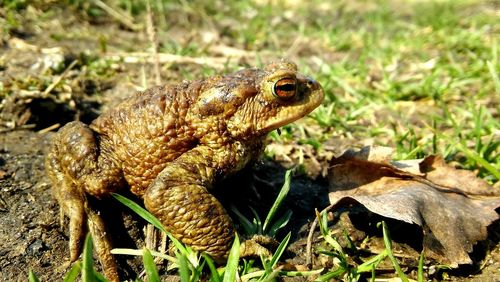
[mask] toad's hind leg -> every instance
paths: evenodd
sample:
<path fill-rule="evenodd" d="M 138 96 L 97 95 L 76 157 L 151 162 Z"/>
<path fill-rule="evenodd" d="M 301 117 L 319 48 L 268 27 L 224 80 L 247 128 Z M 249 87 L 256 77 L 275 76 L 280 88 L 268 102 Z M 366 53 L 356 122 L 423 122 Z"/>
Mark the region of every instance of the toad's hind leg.
<path fill-rule="evenodd" d="M 158 185 L 152 188 L 145 203 L 147 208 L 157 217 L 172 235 L 191 247 L 196 250 L 205 252 L 218 261 L 226 258 L 230 247 L 234 237 L 234 231 L 230 219 L 221 204 L 203 187 L 196 185 L 182 185 L 173 187 L 166 189 L 161 188 L 162 185 Z"/>
<path fill-rule="evenodd" d="M 110 252 L 111 248 L 109 236 L 105 232 L 103 220 L 87 200 L 88 195 L 98 198 L 104 197 L 115 190 L 123 184 L 123 178 L 120 171 L 108 156 L 103 153 L 102 143 L 98 143 L 95 137 L 95 133 L 86 125 L 80 122 L 71 122 L 61 128 L 53 138 L 49 154 L 46 159 L 46 170 L 53 183 L 53 193 L 60 206 L 63 213 L 69 217 L 70 224 L 70 260 L 75 261 L 79 256 L 84 235 L 86 231 L 85 222 L 89 223 L 90 231 L 93 236 L 95 246 L 106 275 L 109 279 L 118 280 L 118 274 L 116 265 Z"/>
<path fill-rule="evenodd" d="M 216 155 L 208 149 L 201 146 L 191 151 L 187 152 L 173 162 L 167 165 L 164 169 L 150 185 L 144 196 L 145 206 L 151 213 L 157 217 L 172 235 L 194 249 L 208 253 L 217 260 L 222 260 L 227 256 L 234 237 L 234 229 L 230 218 L 221 204 L 208 190 L 212 184 L 216 170 L 213 165 Z"/>

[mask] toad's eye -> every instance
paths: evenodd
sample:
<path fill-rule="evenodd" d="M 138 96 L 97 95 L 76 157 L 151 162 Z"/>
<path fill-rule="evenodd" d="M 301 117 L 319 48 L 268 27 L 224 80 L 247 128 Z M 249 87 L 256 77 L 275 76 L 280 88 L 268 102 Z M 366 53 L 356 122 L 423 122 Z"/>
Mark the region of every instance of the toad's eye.
<path fill-rule="evenodd" d="M 297 82 L 295 78 L 294 78 L 286 77 L 288 78 L 283 78 L 277 81 L 274 85 L 273 92 L 275 96 L 281 99 L 286 100 L 291 98 L 295 96 L 297 87 Z"/>

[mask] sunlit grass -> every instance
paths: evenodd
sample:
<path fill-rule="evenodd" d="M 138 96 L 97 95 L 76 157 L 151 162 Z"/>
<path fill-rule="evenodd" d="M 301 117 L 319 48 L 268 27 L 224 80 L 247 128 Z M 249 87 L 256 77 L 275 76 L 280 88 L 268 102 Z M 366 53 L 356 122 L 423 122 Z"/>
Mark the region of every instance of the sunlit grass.
<path fill-rule="evenodd" d="M 325 85 L 327 95 L 325 104 L 312 115 L 322 127 L 335 128 L 331 135 L 342 134 L 355 138 L 354 143 L 363 144 L 366 139 L 373 139 L 375 144 L 397 147 L 398 158 L 417 158 L 434 153 L 442 154 L 449 160 L 459 161 L 466 169 L 478 169 L 481 176 L 494 183 L 498 180 L 498 143 L 499 139 L 497 109 L 500 100 L 498 93 L 499 54 L 496 36 L 499 32 L 494 13 L 487 13 L 480 17 L 477 11 L 485 11 L 484 2 L 468 1 L 432 3 L 421 1 L 409 4 L 385 2 L 380 3 L 380 7 L 364 10 L 349 10 L 337 21 L 331 23 L 320 17 L 322 29 L 316 32 L 329 43 L 329 47 L 341 54 L 335 62 L 320 57 L 310 61 L 320 63 L 316 73 L 317 79 Z M 464 153 L 460 146 L 449 146 L 457 142 L 463 142 L 468 149 L 475 152 L 474 156 Z M 493 164 L 485 167 L 485 163 Z"/>

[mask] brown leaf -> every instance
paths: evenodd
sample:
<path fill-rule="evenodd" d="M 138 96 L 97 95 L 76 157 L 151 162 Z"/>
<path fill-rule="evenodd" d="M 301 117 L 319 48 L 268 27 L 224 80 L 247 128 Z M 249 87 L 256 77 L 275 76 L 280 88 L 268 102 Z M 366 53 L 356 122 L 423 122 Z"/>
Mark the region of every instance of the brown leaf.
<path fill-rule="evenodd" d="M 365 148 L 358 152 L 349 151 L 338 158 L 332 160 L 332 165 L 329 171 L 330 190 L 329 199 L 332 204 L 339 206 L 353 200 L 363 205 L 369 210 L 380 215 L 410 223 L 415 223 L 422 227 L 424 236 L 423 245 L 426 256 L 454 267 L 463 264 L 471 263 L 468 253 L 476 242 L 487 238 L 487 226 L 499 218 L 498 213 L 494 210 L 500 206 L 500 197 L 490 196 L 492 188 L 471 177 L 471 172 L 459 170 L 447 166 L 440 157 L 429 157 L 420 163 L 420 167 L 425 169 L 418 175 L 412 174 L 389 165 L 387 160 L 379 163 L 368 161 L 371 148 Z M 431 179 L 425 178 L 419 175 L 425 175 Z M 480 195 L 487 195 L 487 197 L 477 197 Z M 466 195 L 473 192 L 474 196 Z M 379 160 L 384 158 L 377 156 Z"/>
<path fill-rule="evenodd" d="M 426 174 L 426 178 L 436 184 L 448 187 L 455 187 L 470 195 L 500 195 L 500 191 L 489 186 L 487 182 L 482 179 L 476 177 L 472 171 L 466 170 L 458 170 L 446 164 L 442 157 L 438 156 L 429 156 L 420 163 L 420 170 Z"/>

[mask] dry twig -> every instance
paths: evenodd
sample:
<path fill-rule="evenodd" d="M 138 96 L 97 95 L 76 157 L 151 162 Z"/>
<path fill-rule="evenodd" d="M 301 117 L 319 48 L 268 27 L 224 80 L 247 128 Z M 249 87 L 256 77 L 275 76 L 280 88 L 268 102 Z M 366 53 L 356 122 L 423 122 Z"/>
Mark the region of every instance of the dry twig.
<path fill-rule="evenodd" d="M 147 7 L 147 14 L 146 31 L 148 36 L 149 42 L 150 40 L 154 61 L 155 82 L 157 85 L 161 85 L 160 66 L 158 52 L 158 42 L 157 35 L 154 24 L 153 19 L 153 15 L 151 9 L 150 1 L 148 0 L 146 1 Z"/>
<path fill-rule="evenodd" d="M 317 216 L 316 216 L 314 221 L 311 224 L 308 235 L 307 239 L 306 250 L 306 263 L 310 268 L 312 265 L 312 244 L 314 232 L 318 223 L 318 219 L 320 214 L 324 212 L 326 212 L 332 209 L 335 205 L 331 204 L 319 213 L 316 211 Z"/>
<path fill-rule="evenodd" d="M 205 57 L 201 58 L 197 57 L 190 57 L 171 54 L 163 53 L 158 53 L 157 61 L 162 64 L 190 64 L 205 65 L 214 68 L 219 69 L 223 69 L 231 58 L 217 57 Z M 151 58 L 151 53 L 143 52 L 137 52 L 127 53 L 119 52 L 117 53 L 109 53 L 105 55 L 106 58 L 111 59 L 115 59 L 119 60 L 121 57 L 125 63 L 155 63 L 157 58 Z"/>
<path fill-rule="evenodd" d="M 40 130 L 36 133 L 42 134 L 46 133 L 55 129 L 59 128 L 61 125 L 60 123 L 56 123 L 46 128 Z"/>
<path fill-rule="evenodd" d="M 142 27 L 139 25 L 134 23 L 132 18 L 129 16 L 123 13 L 121 13 L 112 8 L 102 1 L 100 0 L 94 0 L 93 2 L 100 8 L 106 12 L 115 19 L 128 28 L 135 31 L 140 30 Z"/>
<path fill-rule="evenodd" d="M 60 75 L 43 91 L 41 95 L 42 98 L 46 98 L 50 92 L 51 91 L 65 78 L 71 69 L 75 66 L 78 61 L 76 60 L 74 60 L 64 71 L 61 75 Z"/>

